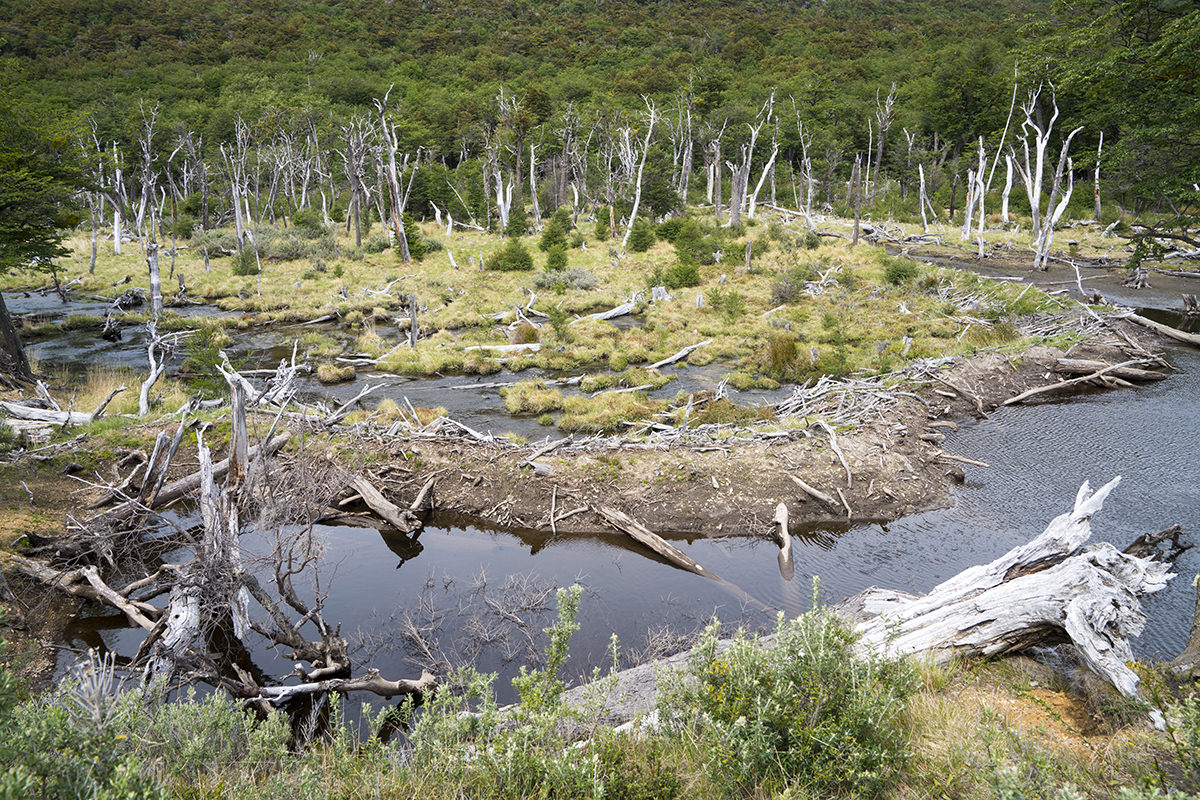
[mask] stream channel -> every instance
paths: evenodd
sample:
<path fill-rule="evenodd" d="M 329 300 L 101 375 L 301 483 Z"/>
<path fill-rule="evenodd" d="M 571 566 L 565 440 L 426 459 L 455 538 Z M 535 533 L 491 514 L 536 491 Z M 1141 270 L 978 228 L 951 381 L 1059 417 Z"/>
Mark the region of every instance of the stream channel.
<path fill-rule="evenodd" d="M 450 656 L 468 654 L 477 669 L 499 673 L 496 689 L 502 702 L 515 699 L 509 680 L 527 659 L 527 635 L 512 627 L 503 640 L 490 641 L 486 630 L 497 621 L 482 597 L 510 603 L 518 593 L 504 594 L 505 582 L 565 586 L 578 581 L 585 589 L 568 671 L 573 677 L 605 663 L 611 633 L 618 635 L 624 657 L 645 647 L 649 630 L 695 631 L 713 617 L 757 627 L 771 624 L 774 608 L 793 615 L 809 609 L 818 576 L 820 601 L 832 603 L 873 585 L 922 593 L 966 567 L 992 559 L 1038 534 L 1053 517 L 1068 510 L 1083 479 L 1097 486 L 1120 474 L 1124 479 L 1093 523 L 1093 538 L 1124 546 L 1138 535 L 1180 523 L 1194 541 L 1200 537 L 1200 487 L 1193 472 L 1200 459 L 1200 353 L 1167 346 L 1167 356 L 1181 371 L 1169 380 L 1129 390 L 1086 392 L 1069 398 L 999 408 L 985 419 L 967 422 L 943 444 L 947 451 L 990 463 L 990 468 L 966 467 L 967 482 L 953 490 L 951 506 L 890 522 L 827 526 L 794 532 L 795 578 L 789 582 L 779 577 L 775 544 L 765 539 L 663 534 L 701 564 L 753 598 L 753 605 L 729 587 L 668 566 L 616 533 L 551 534 L 486 528 L 475 522 L 435 516 L 416 542 L 363 528 L 317 526 L 324 543 L 321 587 L 329 592 L 324 614 L 362 647 L 355 663 L 372 665 L 390 677 L 416 677 L 423 661 L 398 633 L 403 615 L 413 613 L 422 625 L 434 620 L 441 646 Z M 414 405 L 445 406 L 452 416 L 477 428 L 541 439 L 554 430 L 507 416 L 496 390 L 449 388 L 527 378 L 501 375 L 402 380 L 374 398 L 408 396 Z M 1150 621 L 1133 648 L 1140 657 L 1170 659 L 1183 647 L 1191 624 L 1200 547 L 1181 556 L 1176 580 L 1143 602 Z M 113 345 L 97 340 L 93 331 L 70 333 L 29 347 L 44 369 L 67 364 L 72 372 L 94 365 L 140 367 L 146 356 L 136 333 L 129 329 L 123 342 Z M 142 636 L 117 615 L 80 618 L 65 633 L 71 648 L 102 647 L 131 656 Z M 247 366 L 274 367 L 301 328 L 239 333 L 233 351 L 250 358 Z M 13 315 L 99 313 L 84 303 L 5 295 Z M 713 387 L 729 366 L 687 367 L 661 393 Z M 1180 326 L 1170 295 L 1138 296 L 1140 311 Z M 357 386 L 322 387 L 314 381 L 304 391 L 331 401 L 356 393 Z M 283 674 L 290 666 L 263 650 L 254 657 L 268 674 Z M 739 402 L 766 402 L 789 393 L 787 386 L 777 392 L 747 392 Z M 528 632 L 535 635 L 552 619 L 552 609 L 530 615 Z M 263 549 L 253 532 L 242 538 L 251 552 Z M 361 372 L 356 383 L 374 378 Z"/>

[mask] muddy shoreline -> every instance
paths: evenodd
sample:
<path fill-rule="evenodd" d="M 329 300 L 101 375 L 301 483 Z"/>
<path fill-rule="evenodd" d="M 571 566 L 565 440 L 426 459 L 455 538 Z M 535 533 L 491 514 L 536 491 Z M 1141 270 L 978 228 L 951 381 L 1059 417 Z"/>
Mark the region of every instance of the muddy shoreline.
<path fill-rule="evenodd" d="M 374 475 L 397 504 L 407 505 L 430 475 L 435 476 L 434 508 L 501 528 L 570 533 L 611 531 L 591 507 L 599 504 L 618 508 L 666 537 L 769 536 L 776 504 L 787 503 L 793 533 L 816 527 L 870 521 L 885 521 L 947 505 L 950 486 L 963 480 L 964 470 L 987 469 L 945 458 L 937 437 L 960 422 L 978 417 L 1025 390 L 1057 382 L 1056 359 L 1063 357 L 1119 362 L 1128 358 L 1117 345 L 1092 341 L 1062 349 L 1038 345 L 1019 354 L 984 353 L 961 361 L 943 374 L 944 380 L 913 390 L 922 400 L 904 397 L 886 418 L 836 436 L 851 476 L 831 446 L 827 433 L 815 426 L 795 438 L 766 440 L 750 444 L 670 445 L 651 450 L 634 444 L 583 451 L 557 450 L 537 459 L 540 475 L 525 461 L 538 451 L 537 446 L 515 448 L 434 440 L 363 441 L 359 457 L 365 465 L 388 464 L 386 476 Z M 804 493 L 789 476 L 793 476 L 837 499 L 833 505 Z M 1126 324 L 1126 333 L 1147 343 L 1146 333 Z M 1068 390 L 1047 396 L 1066 397 Z"/>

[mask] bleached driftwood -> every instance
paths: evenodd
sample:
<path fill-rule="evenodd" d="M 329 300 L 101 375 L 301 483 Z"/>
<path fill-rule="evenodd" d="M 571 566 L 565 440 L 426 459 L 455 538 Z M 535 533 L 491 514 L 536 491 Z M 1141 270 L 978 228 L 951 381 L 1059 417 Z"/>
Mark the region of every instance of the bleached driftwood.
<path fill-rule="evenodd" d="M 1130 314 L 1124 318 L 1155 331 L 1162 335 L 1196 346 L 1200 346 L 1200 335 L 1189 333 L 1167 325 L 1149 319 L 1137 314 Z"/>
<path fill-rule="evenodd" d="M 632 299 L 606 311 L 583 316 L 571 321 L 570 325 L 573 325 L 583 320 L 588 319 L 607 320 L 631 314 L 636 310 L 636 300 Z"/>
<path fill-rule="evenodd" d="M 684 359 L 694 351 L 712 342 L 711 338 L 698 343 L 688 346 L 671 356 L 649 365 L 646 369 L 652 370 L 660 368 Z"/>
<path fill-rule="evenodd" d="M 956 656 L 997 656 L 1060 640 L 1073 643 L 1083 663 L 1129 698 L 1138 695 L 1138 677 L 1126 664 L 1133 659 L 1128 639 L 1141 633 L 1147 620 L 1139 605 L 1139 597 L 1162 589 L 1173 575 L 1169 564 L 1120 552 L 1110 543 L 1085 544 L 1090 536 L 1090 520 L 1119 481 L 1119 476 L 1092 494 L 1087 481 L 1080 487 L 1073 510 L 1054 519 L 1040 536 L 987 564 L 969 568 L 920 597 L 894 591 L 869 589 L 835 608 L 856 618 L 861 647 L 894 656 L 921 653 L 941 664 Z"/>
<path fill-rule="evenodd" d="M 678 567 L 698 575 L 709 577 L 715 577 L 698 563 L 635 520 L 619 510 L 597 504 L 591 509 L 611 525 L 652 550 Z"/>
<path fill-rule="evenodd" d="M 1075 375 L 1086 375 L 1102 370 L 1109 365 L 1105 362 L 1093 360 L 1058 358 L 1055 371 L 1066 374 Z M 1127 367 L 1112 370 L 1106 374 L 1129 381 L 1140 382 L 1163 380 L 1169 376 L 1165 373 L 1133 367 Z"/>
<path fill-rule="evenodd" d="M 794 576 L 794 565 L 792 555 L 792 544 L 789 530 L 787 506 L 781 501 L 777 506 L 774 518 L 773 535 L 776 543 L 780 548 L 778 555 L 778 563 L 781 576 L 786 580 L 791 581 Z"/>

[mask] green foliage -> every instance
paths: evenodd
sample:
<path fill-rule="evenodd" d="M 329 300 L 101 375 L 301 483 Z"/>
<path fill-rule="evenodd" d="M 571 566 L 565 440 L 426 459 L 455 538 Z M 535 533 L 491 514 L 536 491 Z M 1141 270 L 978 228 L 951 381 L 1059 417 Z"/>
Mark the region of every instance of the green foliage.
<path fill-rule="evenodd" d="M 610 207 L 603 206 L 597 209 L 594 230 L 596 238 L 602 241 L 611 237 Z"/>
<path fill-rule="evenodd" d="M 217 368 L 223 363 L 220 353 L 223 348 L 228 346 L 230 338 L 218 325 L 198 321 L 194 334 L 186 340 L 188 353 L 180 368 L 181 376 L 185 378 L 188 384 L 206 398 L 211 399 L 228 396 L 228 384 Z M 236 370 L 244 363 L 244 359 L 233 362 Z"/>
<path fill-rule="evenodd" d="M 701 281 L 698 265 L 692 264 L 686 264 L 680 263 L 664 269 L 657 267 L 650 277 L 649 284 L 653 286 L 664 286 L 670 289 L 698 286 Z"/>
<path fill-rule="evenodd" d="M 500 250 L 487 260 L 486 269 L 505 272 L 518 271 L 529 271 L 534 269 L 533 257 L 519 239 L 511 238 Z"/>
<path fill-rule="evenodd" d="M 719 287 L 714 287 L 708 294 L 708 300 L 711 307 L 723 315 L 727 322 L 733 323 L 745 313 L 745 298 L 739 293 L 733 290 L 724 291 Z"/>
<path fill-rule="evenodd" d="M 556 246 L 548 249 L 545 267 L 546 272 L 560 272 L 566 270 L 568 262 L 568 257 L 565 248 L 561 246 Z"/>
<path fill-rule="evenodd" d="M 190 239 L 192 236 L 198 221 L 193 215 L 186 213 L 180 213 L 171 225 L 171 234 L 177 238 L 182 239 Z"/>
<path fill-rule="evenodd" d="M 571 587 L 558 589 L 556 596 L 558 620 L 543 631 L 549 639 L 545 666 L 540 669 L 528 669 L 522 665 L 519 675 L 513 679 L 513 684 L 521 699 L 521 715 L 535 715 L 558 709 L 565 686 L 560 673 L 568 656 L 570 639 L 580 628 L 577 619 L 583 588 L 576 584 Z"/>
<path fill-rule="evenodd" d="M 259 271 L 259 261 L 254 250 L 253 246 L 245 246 L 242 251 L 234 255 L 231 261 L 231 268 L 233 275 L 245 277 L 257 275 Z"/>
<path fill-rule="evenodd" d="M 661 239 L 670 243 L 674 243 L 675 238 L 684 224 L 685 221 L 683 217 L 671 217 L 659 224 L 656 230 L 656 235 Z"/>
<path fill-rule="evenodd" d="M 806 282 L 817 278 L 816 271 L 813 265 L 796 263 L 778 275 L 772 283 L 771 293 L 773 305 L 780 305 L 794 302 L 802 298 Z"/>
<path fill-rule="evenodd" d="M 819 608 L 789 622 L 780 614 L 770 647 L 739 634 L 730 648 L 718 654 L 716 625 L 710 627 L 693 653 L 688 669 L 695 682 L 660 686 L 660 718 L 680 720 L 688 733 L 706 743 L 712 778 L 716 784 L 758 794 L 772 794 L 790 787 L 808 797 L 877 796 L 900 776 L 909 752 L 903 717 L 907 699 L 916 688 L 915 673 L 908 664 L 854 652 L 855 635 L 844 620 Z"/>
<path fill-rule="evenodd" d="M 672 242 L 679 262 L 683 265 L 705 265 L 715 263 L 714 252 L 721 247 L 714 238 L 707 234 L 695 220 L 687 219 L 680 226 L 676 233 Z"/>
<path fill-rule="evenodd" d="M 510 210 L 508 222 L 504 230 L 504 235 L 511 238 L 518 238 L 525 235 L 530 225 L 530 217 L 526 208 L 518 201 L 514 200 L 514 204 Z"/>
<path fill-rule="evenodd" d="M 629 249 L 635 252 L 644 252 L 654 245 L 656 239 L 654 225 L 648 220 L 640 217 L 634 222 L 628 242 Z"/>
<path fill-rule="evenodd" d="M 565 249 L 567 243 L 566 230 L 562 225 L 557 213 L 545 227 L 539 241 L 538 248 L 544 251 L 548 252 L 556 248 Z"/>
<path fill-rule="evenodd" d="M 894 286 L 899 286 L 914 280 L 918 274 L 917 264 L 910 259 L 887 256 L 880 256 L 885 267 L 884 276 L 886 282 Z"/>
<path fill-rule="evenodd" d="M 383 252 L 389 248 L 389 244 L 386 236 L 381 234 L 376 234 L 363 241 L 362 250 L 367 253 L 379 253 Z"/>
<path fill-rule="evenodd" d="M 560 294 L 568 290 L 587 291 L 596 287 L 598 283 L 597 278 L 590 272 L 582 267 L 577 266 L 558 271 L 548 271 L 537 275 L 534 279 L 534 288 L 538 290 L 550 290 Z"/>
<path fill-rule="evenodd" d="M 409 213 L 405 212 L 402 217 L 405 238 L 407 242 L 410 256 L 414 261 L 418 261 L 422 260 L 426 253 L 425 243 L 419 229 Z"/>
<path fill-rule="evenodd" d="M 789 373 L 796 363 L 797 353 L 795 338 L 791 333 L 782 331 L 775 331 L 768 336 L 765 370 L 771 375 L 782 377 Z"/>

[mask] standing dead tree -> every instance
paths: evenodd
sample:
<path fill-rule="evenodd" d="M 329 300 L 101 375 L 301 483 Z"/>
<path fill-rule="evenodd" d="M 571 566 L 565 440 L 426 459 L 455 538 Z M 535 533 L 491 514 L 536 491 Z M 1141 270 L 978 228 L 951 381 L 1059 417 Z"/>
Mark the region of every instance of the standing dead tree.
<path fill-rule="evenodd" d="M 355 116 L 346 124 L 341 126 L 344 148 L 337 151 L 341 158 L 344 172 L 350 191 L 350 202 L 346 219 L 347 231 L 353 230 L 355 238 L 355 248 L 362 246 L 361 224 L 362 210 L 364 203 L 369 204 L 370 192 L 364 180 L 365 169 L 368 152 L 367 143 L 372 134 L 371 126 L 366 117 Z"/>
<path fill-rule="evenodd" d="M 1053 176 L 1050 196 L 1043 207 L 1043 185 L 1046 157 L 1054 125 L 1060 113 L 1055 94 L 1051 92 L 1052 114 L 1044 126 L 1039 120 L 1039 102 L 1042 86 L 1032 90 L 1021 107 L 1025 117 L 1021 127 L 1021 152 L 1013 154 L 1017 172 L 1025 186 L 1031 211 L 1034 258 L 1034 268 L 1046 270 L 1055 226 L 1065 211 L 1073 190 L 1072 164 L 1069 155 L 1070 142 L 1082 128 L 1078 127 L 1068 134 L 1062 144 L 1058 164 Z M 1068 180 L 1067 189 L 1062 188 L 1064 172 Z"/>
<path fill-rule="evenodd" d="M 392 228 L 401 260 L 406 263 L 412 260 L 403 220 L 407 195 L 403 193 L 400 181 L 400 172 L 397 166 L 396 157 L 399 146 L 397 127 L 386 110 L 392 86 L 382 100 L 375 98 L 373 102 L 377 110 L 380 122 L 379 131 L 386 156 L 385 174 L 387 185 Z M 417 162 L 413 161 L 413 175 L 417 170 Z M 406 153 L 404 167 L 408 165 L 409 157 Z"/>
<path fill-rule="evenodd" d="M 644 118 L 646 126 L 646 133 L 642 146 L 634 184 L 634 196 L 628 224 L 621 243 L 622 250 L 626 247 L 634 225 L 640 205 L 642 193 L 642 178 L 646 161 L 650 148 L 650 144 L 654 129 L 659 117 L 657 108 L 653 101 L 643 95 L 643 100 L 647 108 Z"/>
<path fill-rule="evenodd" d="M 887 96 L 881 102 L 878 90 L 875 99 L 876 107 L 875 114 L 877 137 L 875 144 L 875 170 L 874 175 L 875 183 L 872 189 L 870 166 L 868 165 L 866 180 L 869 195 L 873 197 L 878 191 L 879 177 L 882 173 L 885 140 L 885 136 L 895 120 L 896 86 L 894 81 Z"/>

